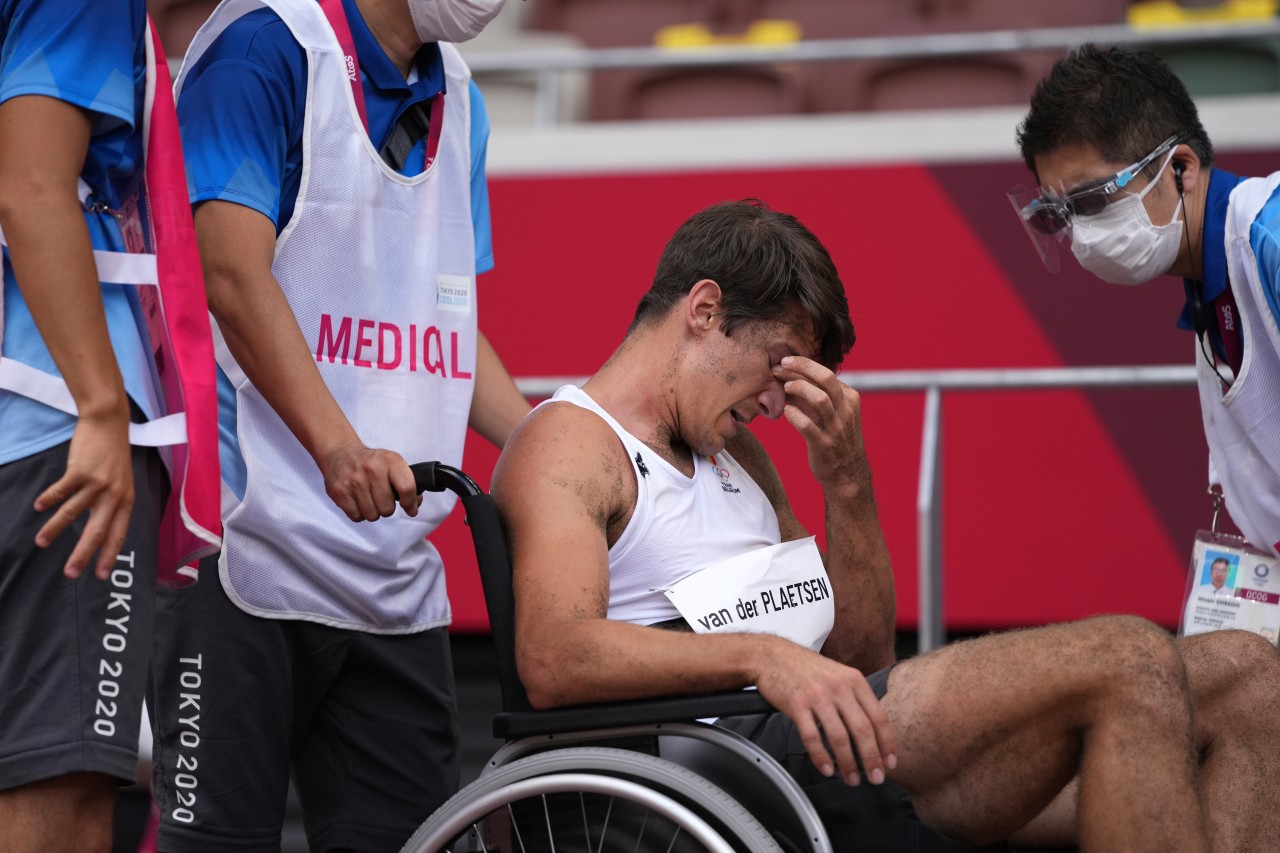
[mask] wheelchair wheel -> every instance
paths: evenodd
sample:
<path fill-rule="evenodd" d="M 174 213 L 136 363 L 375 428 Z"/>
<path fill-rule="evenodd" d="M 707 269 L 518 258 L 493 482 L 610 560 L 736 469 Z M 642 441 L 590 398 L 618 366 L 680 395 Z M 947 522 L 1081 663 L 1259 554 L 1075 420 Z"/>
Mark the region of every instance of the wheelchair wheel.
<path fill-rule="evenodd" d="M 425 822 L 402 849 L 402 853 L 602 853 L 613 851 L 658 853 L 780 853 L 781 849 L 765 828 L 734 799 L 693 772 L 671 762 L 634 751 L 604 747 L 576 747 L 536 754 L 505 765 L 462 789 Z"/>

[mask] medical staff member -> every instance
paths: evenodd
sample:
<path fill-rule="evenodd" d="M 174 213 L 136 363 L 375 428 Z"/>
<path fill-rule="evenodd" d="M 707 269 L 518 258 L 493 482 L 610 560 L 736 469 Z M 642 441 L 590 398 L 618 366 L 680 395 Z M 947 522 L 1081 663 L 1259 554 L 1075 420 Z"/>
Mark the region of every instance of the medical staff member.
<path fill-rule="evenodd" d="M 237 0 L 222 4 L 193 41 L 177 81 L 179 113 L 210 304 L 217 325 L 226 545 L 193 589 L 163 595 L 158 606 L 156 781 L 161 850 L 278 849 L 291 765 L 311 849 L 396 850 L 458 784 L 456 714 L 447 632 L 450 613 L 440 555 L 425 538 L 449 512 L 453 499 L 433 494 L 419 503 L 407 462 L 435 459 L 459 464 L 468 423 L 498 447 L 529 408 L 477 326 L 476 275 L 492 267 L 484 164 L 488 126 L 481 98 L 453 44 L 473 37 L 500 11 L 501 0 Z"/>
<path fill-rule="evenodd" d="M 1280 173 L 1244 179 L 1214 167 L 1212 146 L 1185 86 L 1156 55 L 1143 51 L 1085 45 L 1060 60 L 1036 89 L 1017 136 L 1022 155 L 1039 183 L 1037 191 L 1010 193 L 1029 234 L 1051 269 L 1056 269 L 1058 247 L 1067 247 L 1084 268 L 1107 282 L 1135 286 L 1165 274 L 1183 277 L 1185 304 L 1177 325 L 1194 333 L 1202 413 L 1210 451 L 1211 479 L 1220 483 L 1233 521 L 1254 545 L 1280 555 L 1280 209 Z"/>
<path fill-rule="evenodd" d="M 189 560 L 218 548 L 213 360 L 176 125 L 163 51 L 149 32 L 143 0 L 103 4 L 84 0 L 3 0 L 0 4 L 0 225 L 5 243 L 0 331 L 0 711 L 0 826 L 4 849 L 19 851 L 109 851 L 116 787 L 137 777 L 138 732 L 151 649 L 153 597 L 158 571 L 167 582 L 190 580 Z"/>

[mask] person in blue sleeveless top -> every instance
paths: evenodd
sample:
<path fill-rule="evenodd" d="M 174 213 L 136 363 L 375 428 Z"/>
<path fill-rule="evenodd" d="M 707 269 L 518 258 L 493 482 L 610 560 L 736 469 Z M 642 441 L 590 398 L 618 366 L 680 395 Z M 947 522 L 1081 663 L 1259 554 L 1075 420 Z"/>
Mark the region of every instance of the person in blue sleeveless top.
<path fill-rule="evenodd" d="M 1232 520 L 1255 546 L 1280 555 L 1280 429 L 1276 406 L 1280 391 L 1280 172 L 1263 178 L 1241 178 L 1214 166 L 1213 148 L 1186 87 L 1160 58 L 1146 51 L 1085 45 L 1058 62 L 1037 88 L 1017 135 L 1021 153 L 1040 186 L 1014 201 L 1027 230 L 1050 265 L 1056 264 L 1057 246 L 1066 246 L 1084 268 L 1107 282 L 1137 286 L 1165 275 L 1182 277 L 1185 300 L 1177 326 L 1194 334 L 1202 410 L 1211 458 L 1211 480 L 1221 485 Z"/>
<path fill-rule="evenodd" d="M 142 177 L 146 18 L 143 0 L 104 5 L 88 0 L 3 0 L 0 4 L 0 224 L 4 237 L 2 316 L 0 320 L 0 541 L 0 822 L 7 851 L 107 851 L 116 786 L 136 780 L 138 736 L 150 648 L 157 531 L 167 486 L 157 452 L 129 445 L 129 424 L 156 416 L 156 392 L 149 355 L 141 335 L 137 288 L 99 281 L 93 250 L 125 251 L 118 215 L 132 202 Z M 74 402 L 77 418 L 24 393 L 22 369 L 61 377 Z"/>
<path fill-rule="evenodd" d="M 447 630 L 449 613 L 439 557 L 425 539 L 449 505 L 416 495 L 407 462 L 459 458 L 467 424 L 499 447 L 528 408 L 489 342 L 476 329 L 474 278 L 493 266 L 484 164 L 489 129 L 482 99 L 452 43 L 472 38 L 500 10 L 500 0 L 263 0 L 221 6 L 191 46 L 176 84 L 190 191 L 218 343 L 224 546 L 190 590 L 161 592 L 157 607 L 155 793 L 161 812 L 162 850 L 277 850 L 291 769 L 312 850 L 395 850 L 458 785 L 457 725 Z"/>

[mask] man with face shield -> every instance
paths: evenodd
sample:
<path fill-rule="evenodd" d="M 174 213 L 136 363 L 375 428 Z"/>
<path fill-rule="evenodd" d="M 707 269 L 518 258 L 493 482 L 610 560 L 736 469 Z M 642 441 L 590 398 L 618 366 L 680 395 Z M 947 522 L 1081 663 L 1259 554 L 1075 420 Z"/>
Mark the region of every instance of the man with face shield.
<path fill-rule="evenodd" d="M 312 850 L 395 850 L 458 785 L 457 725 L 447 630 L 451 615 L 440 556 L 426 539 L 453 506 L 447 497 L 418 498 L 407 462 L 433 458 L 459 465 L 468 425 L 498 446 L 529 408 L 477 326 L 476 275 L 493 267 L 484 166 L 488 126 L 481 97 L 453 43 L 474 37 L 499 11 L 503 0 L 227 0 L 194 38 L 177 81 L 178 107 L 217 347 L 225 544 L 190 590 L 164 590 L 158 602 L 155 674 L 156 780 L 161 850 L 278 850 L 291 767 Z"/>
<path fill-rule="evenodd" d="M 1212 146 L 1185 87 L 1160 59 L 1150 53 L 1086 45 L 1062 59 L 1039 85 L 1017 136 L 1023 157 L 1038 179 L 1039 190 L 1016 190 L 1009 195 L 1037 249 L 1051 271 L 1058 270 L 1060 249 L 1066 246 L 1084 268 L 1107 282 L 1137 285 L 1166 274 L 1182 277 L 1186 299 L 1179 326 L 1194 333 L 1202 412 L 1211 456 L 1211 481 L 1220 484 L 1233 520 L 1254 546 L 1280 555 L 1280 429 L 1276 429 L 1280 384 L 1280 172 L 1263 178 L 1241 178 L 1214 167 Z"/>
<path fill-rule="evenodd" d="M 1254 545 L 1280 554 L 1280 343 L 1280 172 L 1264 178 L 1241 178 L 1214 167 L 1212 147 L 1185 86 L 1157 56 L 1144 51 L 1083 45 L 1058 62 L 1037 87 L 1017 135 L 1021 154 L 1038 181 L 1038 190 L 1014 189 L 1008 196 L 1047 267 L 1056 273 L 1066 250 L 1085 268 L 1108 283 L 1137 285 L 1166 274 L 1182 277 L 1186 300 L 1178 326 L 1194 332 L 1202 412 L 1211 455 L 1211 479 L 1221 483 L 1233 519 Z M 1278 684 L 1275 651 L 1249 631 L 1229 630 L 1178 638 L 1195 709 L 1196 737 L 1204 762 L 1201 778 L 1223 783 L 1204 785 L 1215 843 L 1223 849 L 1249 849 L 1218 815 L 1249 814 L 1258 819 L 1258 838 L 1275 838 L 1280 826 L 1269 789 L 1244 777 L 1271 778 L 1280 766 L 1263 767 L 1280 739 L 1280 715 L 1254 713 L 1248 693 L 1263 683 Z M 1248 720 L 1251 731 L 1245 733 L 1235 723 Z"/>

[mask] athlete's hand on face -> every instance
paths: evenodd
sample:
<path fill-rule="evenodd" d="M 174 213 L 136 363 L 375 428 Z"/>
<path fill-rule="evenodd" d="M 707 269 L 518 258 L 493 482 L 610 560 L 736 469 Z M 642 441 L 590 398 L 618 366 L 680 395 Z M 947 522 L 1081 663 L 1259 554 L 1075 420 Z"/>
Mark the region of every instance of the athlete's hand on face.
<path fill-rule="evenodd" d="M 860 417 L 860 395 L 841 381 L 830 369 L 804 356 L 789 356 L 773 367 L 774 373 L 783 383 L 786 394 L 785 418 L 805 438 L 808 448 L 808 461 L 815 476 L 824 487 L 833 488 L 849 487 L 858 489 L 869 488 L 869 470 L 866 460 Z"/>
<path fill-rule="evenodd" d="M 847 784 L 858 785 L 861 779 L 854 757 L 855 749 L 870 782 L 882 784 L 888 771 L 896 767 L 896 743 L 886 714 L 863 673 L 793 644 L 787 649 L 779 649 L 779 656 L 786 660 L 771 660 L 756 682 L 760 692 L 771 704 L 794 722 L 812 762 L 824 776 L 831 776 L 836 767 Z M 831 751 L 823 744 L 824 734 Z"/>
<path fill-rule="evenodd" d="M 36 534 L 36 544 L 44 548 L 60 535 L 73 520 L 88 510 L 88 521 L 64 567 L 64 576 L 78 578 L 96 551 L 98 555 L 94 573 L 99 580 L 106 580 L 125 541 L 135 493 L 128 431 L 129 421 L 128 409 L 102 415 L 80 415 L 70 443 L 66 470 L 62 477 L 40 494 L 33 506 L 38 513 L 57 507 L 52 516 Z"/>
<path fill-rule="evenodd" d="M 416 516 L 421 500 L 409 465 L 400 454 L 384 449 L 374 449 L 358 443 L 343 447 L 329 455 L 322 466 L 326 490 L 331 499 L 353 521 L 373 521 L 395 514 L 397 503 L 411 516 Z"/>

